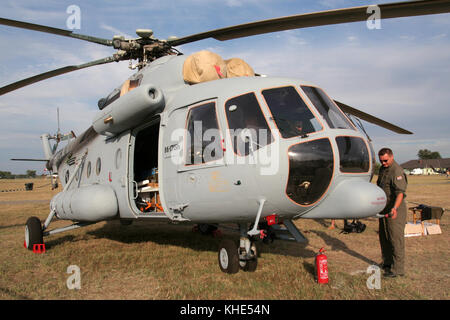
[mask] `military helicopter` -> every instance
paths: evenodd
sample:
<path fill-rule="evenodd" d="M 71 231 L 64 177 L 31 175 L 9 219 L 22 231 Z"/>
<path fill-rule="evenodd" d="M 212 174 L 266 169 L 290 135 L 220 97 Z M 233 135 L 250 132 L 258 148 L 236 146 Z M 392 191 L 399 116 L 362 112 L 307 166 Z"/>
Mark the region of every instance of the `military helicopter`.
<path fill-rule="evenodd" d="M 90 127 L 80 135 L 64 135 L 70 141 L 66 146 L 56 150 L 62 135 L 41 135 L 47 170 L 58 173 L 63 190 L 50 201 L 50 212 L 43 225 L 37 217 L 29 217 L 25 229 L 25 247 L 31 250 L 44 243 L 44 237 L 103 221 L 118 219 L 125 224 L 140 219 L 178 223 L 194 223 L 205 233 L 222 224 L 237 224 L 239 231 L 239 243 L 223 239 L 218 250 L 219 267 L 224 272 L 255 271 L 257 267 L 256 241 L 277 239 L 308 242 L 292 221 L 296 219 L 356 219 L 376 216 L 386 206 L 386 196 L 382 190 L 370 182 L 375 164 L 375 156 L 370 139 L 351 121 L 350 115 L 401 134 L 412 134 L 409 131 L 332 99 L 317 85 L 298 79 L 265 77 L 254 73 L 245 63 L 237 62 L 247 71 L 239 76 L 232 76 L 227 64 L 215 57 L 205 61 L 199 56 L 184 56 L 175 47 L 196 41 L 212 38 L 222 41 L 285 30 L 367 20 L 370 5 L 350 8 L 317 12 L 254 22 L 166 40 L 155 39 L 151 30 L 138 29 L 136 40 L 115 36 L 112 40 L 97 38 L 47 26 L 0 18 L 0 24 L 73 38 L 111 47 L 117 50 L 112 56 L 79 65 L 68 66 L 27 78 L 0 88 L 0 95 L 58 75 L 102 64 L 125 60 L 137 60 L 137 72 L 98 102 L 99 110 Z M 382 19 L 450 12 L 450 0 L 401 2 L 378 5 Z M 48 230 L 54 218 L 73 221 L 71 226 Z M 214 75 L 206 80 L 186 80 L 187 69 L 196 70 L 195 76 Z"/>

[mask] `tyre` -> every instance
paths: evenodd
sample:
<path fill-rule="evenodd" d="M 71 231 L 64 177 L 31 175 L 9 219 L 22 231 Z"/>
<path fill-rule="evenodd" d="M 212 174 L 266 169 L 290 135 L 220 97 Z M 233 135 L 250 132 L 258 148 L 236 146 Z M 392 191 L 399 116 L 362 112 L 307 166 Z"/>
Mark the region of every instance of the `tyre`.
<path fill-rule="evenodd" d="M 31 217 L 27 220 L 25 228 L 25 247 L 30 250 L 33 250 L 34 245 L 37 244 L 43 244 L 43 235 L 41 223 L 38 217 Z"/>
<path fill-rule="evenodd" d="M 236 245 L 233 241 L 226 239 L 221 242 L 219 246 L 219 250 L 218 257 L 219 265 L 221 270 L 226 273 L 231 274 L 238 273 L 240 266 L 239 262 L 238 249 Z"/>
<path fill-rule="evenodd" d="M 255 272 L 257 268 L 257 258 L 255 258 L 250 260 L 244 261 L 244 265 L 242 266 L 242 270 L 246 272 Z"/>

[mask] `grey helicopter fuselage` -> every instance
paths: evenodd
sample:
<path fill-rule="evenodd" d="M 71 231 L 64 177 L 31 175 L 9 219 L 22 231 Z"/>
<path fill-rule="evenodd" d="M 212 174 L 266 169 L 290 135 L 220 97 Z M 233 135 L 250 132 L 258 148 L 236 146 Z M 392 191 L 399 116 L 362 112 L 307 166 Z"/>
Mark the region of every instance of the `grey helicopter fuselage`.
<path fill-rule="evenodd" d="M 134 75 L 128 80 L 139 82 L 139 86 L 116 99 L 112 99 L 122 88 L 117 89 L 105 100 L 115 100 L 99 111 L 90 128 L 56 153 L 51 154 L 47 135 L 42 136 L 49 169 L 57 172 L 64 190 L 52 199 L 51 206 L 58 218 L 76 221 L 98 221 L 112 219 L 166 219 L 199 223 L 254 222 L 258 212 L 261 218 L 275 214 L 282 219 L 309 218 L 313 219 L 328 218 L 337 219 L 373 217 L 386 206 L 385 192 L 370 183 L 375 163 L 371 143 L 337 107 L 317 86 L 297 79 L 262 77 L 242 77 L 222 79 L 191 85 L 184 81 L 182 71 L 185 55 L 163 57 L 154 61 Z M 158 186 L 151 191 L 159 197 L 162 209 L 145 213 L 137 204 L 141 193 L 140 182 L 154 175 L 156 170 Z M 294 120 L 302 118 L 303 128 L 295 128 Z M 284 109 L 279 105 L 287 101 L 293 104 Z M 151 98 L 147 107 L 146 94 Z"/>

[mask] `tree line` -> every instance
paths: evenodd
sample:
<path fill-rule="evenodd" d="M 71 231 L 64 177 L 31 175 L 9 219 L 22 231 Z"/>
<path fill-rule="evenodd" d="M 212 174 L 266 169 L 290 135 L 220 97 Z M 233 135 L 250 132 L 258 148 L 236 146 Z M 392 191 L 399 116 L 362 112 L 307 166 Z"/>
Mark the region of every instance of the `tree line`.
<path fill-rule="evenodd" d="M 11 172 L 7 171 L 0 171 L 0 179 L 11 179 L 30 178 L 34 178 L 37 176 L 36 171 L 37 170 L 27 170 L 25 174 L 12 174 Z"/>
<path fill-rule="evenodd" d="M 419 150 L 417 155 L 419 159 L 423 160 L 428 159 L 440 159 L 442 158 L 439 152 L 435 151 L 433 152 L 427 149 L 423 149 Z"/>

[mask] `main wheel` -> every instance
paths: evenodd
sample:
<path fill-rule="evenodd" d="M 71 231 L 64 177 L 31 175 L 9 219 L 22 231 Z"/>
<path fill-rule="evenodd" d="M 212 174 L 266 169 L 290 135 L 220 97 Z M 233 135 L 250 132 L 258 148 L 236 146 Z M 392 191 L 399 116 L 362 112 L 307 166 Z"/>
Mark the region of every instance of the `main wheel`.
<path fill-rule="evenodd" d="M 235 243 L 231 240 L 225 239 L 220 243 L 219 248 L 218 258 L 219 264 L 221 270 L 226 273 L 233 274 L 238 272 L 240 267 L 239 262 L 238 249 Z"/>
<path fill-rule="evenodd" d="M 25 228 L 25 247 L 30 250 L 33 250 L 34 245 L 37 244 L 43 244 L 43 235 L 41 223 L 38 217 L 31 217 L 27 220 Z"/>

